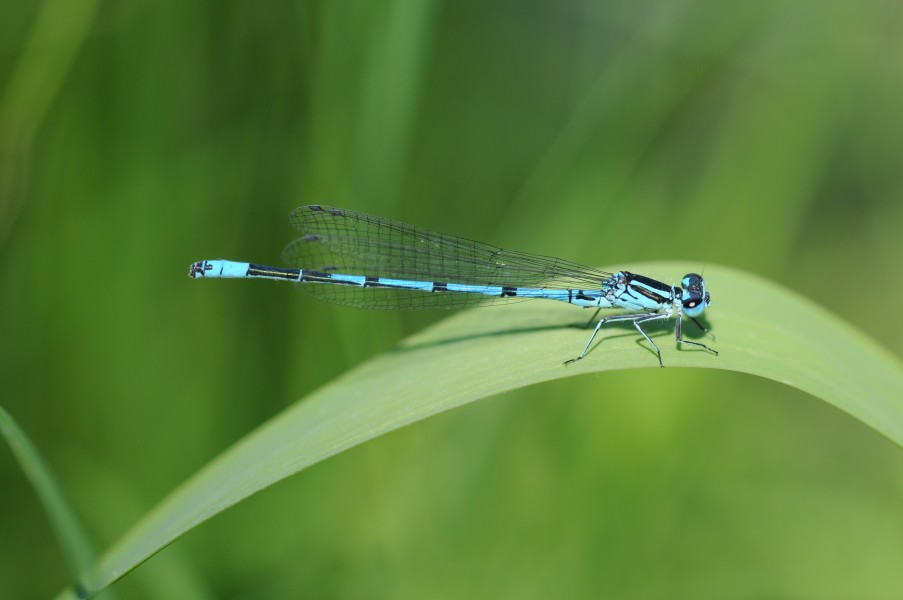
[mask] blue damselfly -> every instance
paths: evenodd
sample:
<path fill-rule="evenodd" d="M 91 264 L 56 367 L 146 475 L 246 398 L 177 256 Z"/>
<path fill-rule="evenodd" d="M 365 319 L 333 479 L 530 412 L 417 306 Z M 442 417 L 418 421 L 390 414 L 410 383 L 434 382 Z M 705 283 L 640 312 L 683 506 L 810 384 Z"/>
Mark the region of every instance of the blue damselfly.
<path fill-rule="evenodd" d="M 687 317 L 705 332 L 705 328 L 697 319 L 711 302 L 703 277 L 693 273 L 685 275 L 677 287 L 629 271 L 606 272 L 561 259 L 510 250 L 376 216 L 318 205 L 297 207 L 290 215 L 291 224 L 305 234 L 284 248 L 283 259 L 292 269 L 225 260 L 206 260 L 193 263 L 188 274 L 193 278 L 259 278 L 299 282 L 302 291 L 323 301 L 362 308 L 401 309 L 456 308 L 528 299 L 550 299 L 597 310 L 590 324 L 601 309 L 619 309 L 630 311 L 600 319 L 581 353 L 564 365 L 584 358 L 603 323 L 629 321 L 653 347 L 663 367 L 660 350 L 641 325 L 676 316 L 675 335 L 677 343 L 696 346 L 718 355 L 716 351 L 701 343 L 682 338 L 682 318 Z"/>

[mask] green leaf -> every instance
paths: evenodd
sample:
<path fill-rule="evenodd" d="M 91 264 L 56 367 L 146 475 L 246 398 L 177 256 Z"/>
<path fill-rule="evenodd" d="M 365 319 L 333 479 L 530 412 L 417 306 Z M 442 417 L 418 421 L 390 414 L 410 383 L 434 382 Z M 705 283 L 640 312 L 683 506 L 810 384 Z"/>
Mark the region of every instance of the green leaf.
<path fill-rule="evenodd" d="M 385 433 L 462 404 L 535 383 L 592 372 L 632 368 L 658 369 L 658 362 L 645 340 L 629 325 L 606 325 L 585 359 L 565 367 L 561 362 L 576 355 L 591 333 L 583 327 L 591 314 L 560 303 L 538 301 L 462 312 L 402 342 L 396 350 L 369 360 L 280 414 L 230 448 L 166 498 L 113 547 L 83 579 L 84 589 L 99 591 L 197 525 L 257 491 L 322 460 Z M 903 441 L 903 367 L 894 357 L 859 332 L 811 302 L 766 280 L 725 267 L 707 266 L 704 274 L 714 302 L 704 315 L 718 341 L 706 341 L 721 353 L 718 357 L 699 349 L 675 349 L 673 323 L 649 329 L 668 367 L 696 367 L 726 369 L 758 375 L 796 387 L 826 401 L 856 417 L 901 446 Z M 676 281 L 699 265 L 654 263 L 630 269 L 666 281 Z M 694 325 L 687 323 L 684 330 L 692 337 Z M 699 393 L 719 393 L 714 388 Z"/>
<path fill-rule="evenodd" d="M 49 519 L 52 528 L 74 573 L 82 572 L 90 566 L 95 559 L 91 544 L 74 511 L 57 482 L 50 469 L 30 439 L 7 411 L 0 405 L 0 433 L 6 440 L 34 489 Z"/>

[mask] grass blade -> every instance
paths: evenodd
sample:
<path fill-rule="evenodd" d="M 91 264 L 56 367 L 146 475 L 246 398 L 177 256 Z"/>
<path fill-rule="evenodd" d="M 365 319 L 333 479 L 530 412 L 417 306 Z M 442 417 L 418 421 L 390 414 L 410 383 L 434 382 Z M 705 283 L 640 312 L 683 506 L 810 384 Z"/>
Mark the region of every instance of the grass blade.
<path fill-rule="evenodd" d="M 7 411 L 0 405 L 0 433 L 6 440 L 34 489 L 48 517 L 73 573 L 81 573 L 94 562 L 94 553 L 89 538 L 76 517 L 75 512 L 66 498 L 48 466 L 30 439 Z"/>

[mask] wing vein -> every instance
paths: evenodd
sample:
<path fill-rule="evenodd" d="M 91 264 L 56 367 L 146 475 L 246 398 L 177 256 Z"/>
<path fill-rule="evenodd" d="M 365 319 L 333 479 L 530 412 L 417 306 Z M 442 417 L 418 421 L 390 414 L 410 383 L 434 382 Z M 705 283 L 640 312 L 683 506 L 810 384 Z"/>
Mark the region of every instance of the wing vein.
<path fill-rule="evenodd" d="M 611 274 L 569 261 L 530 253 L 507 250 L 480 242 L 372 215 L 324 206 L 313 205 L 296 208 L 290 215 L 290 221 L 303 235 L 289 244 L 283 252 L 284 262 L 296 268 L 385 278 L 541 289 L 598 289 Z M 323 300 L 360 307 L 381 308 L 452 308 L 469 305 L 509 301 L 513 299 L 451 292 L 427 293 L 422 291 L 357 288 L 316 284 L 300 286 L 302 290 Z"/>

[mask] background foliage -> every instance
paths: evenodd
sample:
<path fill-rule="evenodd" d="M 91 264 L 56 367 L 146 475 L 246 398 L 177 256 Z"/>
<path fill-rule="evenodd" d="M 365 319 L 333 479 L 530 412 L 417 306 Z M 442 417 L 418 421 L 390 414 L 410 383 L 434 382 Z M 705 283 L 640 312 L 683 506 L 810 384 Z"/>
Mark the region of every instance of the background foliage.
<path fill-rule="evenodd" d="M 3 403 L 45 454 L 101 548 L 108 546 L 166 493 L 255 426 L 346 370 L 443 315 L 371 313 L 313 303 L 279 284 L 188 281 L 188 262 L 219 257 L 275 262 L 292 232 L 284 217 L 295 204 L 317 202 L 374 212 L 508 246 L 602 265 L 672 258 L 727 264 L 766 276 L 838 312 L 899 356 L 903 351 L 903 317 L 893 304 L 901 291 L 902 161 L 903 15 L 896 2 L 500 2 L 406 0 L 243 3 L 239 2 L 52 0 L 0 5 L 0 372 Z M 898 597 L 901 593 L 903 458 L 898 448 L 824 403 L 777 384 L 733 373 L 658 368 L 561 380 L 464 407 L 335 457 L 244 502 L 177 542 L 115 586 L 118 597 L 460 597 L 473 594 L 517 596 Z M 42 511 L 11 453 L 0 450 L 0 588 L 27 597 L 48 597 L 73 579 Z M 712 280 L 711 321 L 717 332 L 718 287 Z"/>

